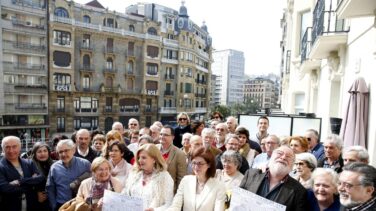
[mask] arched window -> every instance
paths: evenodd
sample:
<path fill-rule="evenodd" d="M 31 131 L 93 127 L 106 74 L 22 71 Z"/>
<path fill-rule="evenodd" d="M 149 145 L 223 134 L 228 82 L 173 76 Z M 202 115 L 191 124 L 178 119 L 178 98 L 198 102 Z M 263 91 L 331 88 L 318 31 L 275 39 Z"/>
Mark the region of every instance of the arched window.
<path fill-rule="evenodd" d="M 86 15 L 84 15 L 83 18 L 83 22 L 86 23 L 91 23 L 91 19 L 90 16 Z"/>
<path fill-rule="evenodd" d="M 69 18 L 69 14 L 67 10 L 65 8 L 59 7 L 55 9 L 54 13 L 56 16 L 61 17 Z"/>
<path fill-rule="evenodd" d="M 135 31 L 135 29 L 134 25 L 129 25 L 129 31 L 135 32 L 133 31 Z"/>
<path fill-rule="evenodd" d="M 157 35 L 157 31 L 154 27 L 150 27 L 149 29 L 148 27 L 148 34 L 153 35 Z"/>

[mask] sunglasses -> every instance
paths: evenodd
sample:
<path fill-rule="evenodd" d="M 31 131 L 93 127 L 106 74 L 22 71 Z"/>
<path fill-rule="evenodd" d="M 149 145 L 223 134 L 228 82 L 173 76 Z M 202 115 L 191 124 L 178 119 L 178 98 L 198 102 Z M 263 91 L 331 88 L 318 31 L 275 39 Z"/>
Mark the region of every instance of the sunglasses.
<path fill-rule="evenodd" d="M 179 118 L 179 121 L 183 121 L 184 119 L 184 121 L 188 119 L 186 118 Z"/>

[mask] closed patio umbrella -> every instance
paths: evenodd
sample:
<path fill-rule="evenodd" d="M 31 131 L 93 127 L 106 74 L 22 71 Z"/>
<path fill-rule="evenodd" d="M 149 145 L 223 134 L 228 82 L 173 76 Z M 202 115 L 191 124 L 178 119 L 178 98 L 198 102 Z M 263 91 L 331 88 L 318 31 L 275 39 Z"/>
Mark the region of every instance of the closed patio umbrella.
<path fill-rule="evenodd" d="M 344 112 L 342 124 L 340 132 L 340 136 L 343 138 L 345 147 L 349 146 L 358 145 L 365 147 L 367 146 L 367 131 L 368 121 L 369 91 L 366 83 L 363 77 L 358 77 L 353 83 L 349 90 L 350 97 L 348 103 L 347 108 Z"/>

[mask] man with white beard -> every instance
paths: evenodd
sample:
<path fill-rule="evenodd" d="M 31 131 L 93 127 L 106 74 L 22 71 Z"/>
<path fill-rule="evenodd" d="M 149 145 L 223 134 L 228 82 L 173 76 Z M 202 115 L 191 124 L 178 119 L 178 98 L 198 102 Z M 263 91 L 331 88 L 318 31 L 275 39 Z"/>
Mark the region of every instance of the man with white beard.
<path fill-rule="evenodd" d="M 376 211 L 376 170 L 373 166 L 369 165 L 359 162 L 355 162 L 349 164 L 345 166 L 342 173 L 340 174 L 338 186 L 338 190 L 340 197 L 340 202 L 342 206 L 341 211 Z"/>
<path fill-rule="evenodd" d="M 291 172 L 295 158 L 294 152 L 287 146 L 281 146 L 273 151 L 273 152 L 268 165 L 268 168 L 265 173 L 258 169 L 250 169 L 246 172 L 242 181 L 240 187 L 268 199 L 286 206 L 286 211 L 304 211 L 308 210 L 307 199 L 307 191 L 298 181 L 289 176 L 289 172 Z"/>

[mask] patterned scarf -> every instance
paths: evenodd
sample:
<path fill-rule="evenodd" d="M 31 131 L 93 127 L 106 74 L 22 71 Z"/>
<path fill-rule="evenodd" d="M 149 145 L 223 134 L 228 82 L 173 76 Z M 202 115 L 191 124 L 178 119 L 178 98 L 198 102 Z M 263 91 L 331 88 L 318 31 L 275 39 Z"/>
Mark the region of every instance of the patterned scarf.
<path fill-rule="evenodd" d="M 92 199 L 98 199 L 102 198 L 104 194 L 104 190 L 107 189 L 109 182 L 111 178 L 110 176 L 109 179 L 103 182 L 96 182 L 94 178 L 93 179 L 92 190 L 92 194 L 91 192 Z"/>
<path fill-rule="evenodd" d="M 250 147 L 248 143 L 245 143 L 243 147 L 239 150 L 239 153 L 245 158 L 247 158 L 247 156 L 250 150 Z"/>

